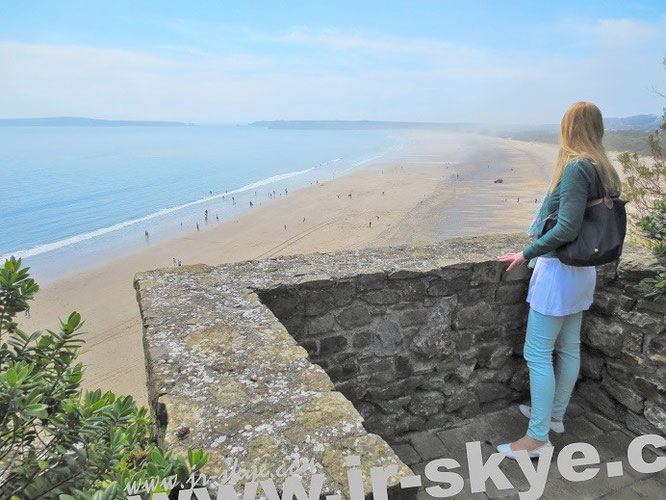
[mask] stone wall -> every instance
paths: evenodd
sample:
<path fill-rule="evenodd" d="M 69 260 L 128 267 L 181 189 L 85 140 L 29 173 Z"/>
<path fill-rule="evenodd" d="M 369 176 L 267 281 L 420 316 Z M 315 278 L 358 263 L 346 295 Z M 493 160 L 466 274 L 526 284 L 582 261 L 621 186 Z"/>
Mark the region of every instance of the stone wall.
<path fill-rule="evenodd" d="M 654 276 L 659 264 L 646 249 L 628 245 L 617 267 L 605 266 L 598 268 L 598 277 L 594 303 L 590 310 L 584 314 L 582 333 L 581 377 L 576 392 L 578 399 L 611 419 L 622 423 L 630 430 L 638 434 L 657 433 L 666 435 L 666 297 L 648 298 L 633 287 L 642 279 Z"/>
<path fill-rule="evenodd" d="M 347 494 L 344 455 L 360 455 L 366 493 L 370 493 L 369 468 L 394 464 L 399 470 L 390 482 L 392 499 L 410 496 L 399 488 L 399 479 L 412 473 L 387 444 L 408 431 L 456 426 L 478 413 L 503 408 L 528 395 L 528 377 L 522 353 L 528 307 L 525 299 L 530 272 L 526 267 L 507 274 L 495 256 L 522 248 L 529 242 L 523 234 L 498 234 L 455 239 L 424 247 L 401 247 L 287 257 L 217 266 L 185 266 L 138 274 L 135 283 L 142 315 L 150 407 L 158 422 L 160 443 L 180 454 L 191 448 L 204 448 L 210 456 L 207 472 L 215 476 L 229 470 L 231 461 L 249 469 L 259 463 L 273 470 L 289 458 L 318 464 L 316 471 L 326 475 L 324 492 Z M 582 373 L 577 392 L 579 400 L 638 433 L 666 430 L 665 302 L 645 299 L 631 288 L 642 276 L 654 274 L 656 268 L 648 253 L 627 244 L 622 262 L 600 267 L 595 306 L 584 316 Z"/>
<path fill-rule="evenodd" d="M 525 301 L 528 273 L 525 266 L 511 273 L 502 272 L 506 265 L 498 262 L 458 263 L 425 272 L 383 272 L 359 275 L 343 280 L 317 281 L 316 285 L 286 286 L 259 292 L 259 296 L 300 344 L 307 349 L 312 362 L 324 368 L 338 390 L 350 400 L 363 416 L 366 429 L 389 440 L 406 432 L 457 425 L 480 412 L 501 408 L 526 395 L 527 383 L 525 363 L 520 356 L 528 307 Z"/>

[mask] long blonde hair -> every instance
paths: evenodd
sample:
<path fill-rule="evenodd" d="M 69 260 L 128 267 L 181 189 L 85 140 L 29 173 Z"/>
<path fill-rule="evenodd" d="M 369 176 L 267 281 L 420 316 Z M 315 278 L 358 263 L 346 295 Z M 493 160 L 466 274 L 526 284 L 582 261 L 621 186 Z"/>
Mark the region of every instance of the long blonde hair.
<path fill-rule="evenodd" d="M 621 191 L 621 181 L 617 172 L 606 155 L 602 142 L 604 131 L 602 115 L 598 107 L 590 102 L 581 101 L 574 104 L 566 111 L 561 122 L 560 133 L 560 146 L 557 163 L 548 190 L 550 194 L 560 182 L 566 165 L 578 158 L 588 159 L 595 167 L 601 181 L 607 193 L 612 197 L 619 196 Z"/>

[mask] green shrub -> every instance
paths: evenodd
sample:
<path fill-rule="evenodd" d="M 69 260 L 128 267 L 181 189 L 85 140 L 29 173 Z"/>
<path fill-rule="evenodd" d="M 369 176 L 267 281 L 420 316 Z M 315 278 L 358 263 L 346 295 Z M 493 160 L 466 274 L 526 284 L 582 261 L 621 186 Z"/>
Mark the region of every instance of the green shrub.
<path fill-rule="evenodd" d="M 629 214 L 629 220 L 633 227 L 637 228 L 640 236 L 640 242 L 652 250 L 661 264 L 666 268 L 666 154 L 662 146 L 663 136 L 666 131 L 666 110 L 665 108 L 660 127 L 648 136 L 648 145 L 652 159 L 648 164 L 635 153 L 626 152 L 619 155 L 618 160 L 622 166 L 625 178 L 622 188 L 623 198 L 632 203 L 636 210 L 637 214 Z M 643 280 L 636 288 L 649 296 L 653 296 L 666 294 L 666 271 L 659 271 L 655 277 Z M 666 56 L 663 63 L 666 67 Z"/>
<path fill-rule="evenodd" d="M 186 459 L 162 450 L 155 442 L 154 428 L 145 407 L 138 407 L 133 398 L 99 390 L 82 392 L 80 385 L 85 369 L 77 359 L 84 343 L 80 330 L 83 324 L 79 313 L 73 312 L 57 331 L 38 331 L 28 334 L 19 329 L 15 321 L 16 315 L 26 310 L 39 288 L 18 259 L 10 258 L 0 270 L 0 407 L 0 499 L 17 499 L 56 498 L 61 500 L 126 498 L 125 484 L 160 477 L 177 476 L 180 483 L 196 472 L 206 463 L 207 457 L 202 451 L 190 451 Z M 175 491 L 156 489 L 173 495 Z"/>

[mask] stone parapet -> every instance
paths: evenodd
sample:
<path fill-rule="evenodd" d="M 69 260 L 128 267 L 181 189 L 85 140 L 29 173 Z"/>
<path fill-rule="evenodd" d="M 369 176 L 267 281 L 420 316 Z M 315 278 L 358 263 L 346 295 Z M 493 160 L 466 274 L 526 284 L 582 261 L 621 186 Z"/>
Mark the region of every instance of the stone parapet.
<path fill-rule="evenodd" d="M 399 478 L 413 474 L 388 445 L 409 432 L 460 426 L 478 413 L 502 409 L 528 396 L 528 376 L 522 353 L 528 307 L 525 300 L 530 272 L 525 266 L 507 274 L 495 256 L 522 249 L 529 241 L 523 234 L 492 234 L 480 237 L 455 238 L 428 246 L 387 248 L 297 256 L 222 265 L 177 267 L 137 274 L 135 285 L 142 315 L 150 406 L 158 422 L 160 443 L 182 454 L 188 448 L 204 448 L 210 455 L 208 471 L 216 475 L 231 471 L 234 462 L 246 470 L 262 466 L 273 472 L 294 460 L 317 465 L 314 471 L 325 475 L 324 495 L 339 492 L 348 498 L 346 455 L 360 455 L 366 494 L 370 495 L 370 468 L 394 465 L 397 473 L 389 480 L 391 498 L 410 497 L 409 490 L 400 490 Z M 664 340 L 662 303 L 637 298 L 628 288 L 644 270 L 636 254 L 627 250 L 627 265 L 601 267 L 596 301 L 584 323 L 583 398 L 609 417 L 625 421 L 628 427 L 658 428 L 664 417 Z M 300 474 L 307 485 L 313 469 Z"/>

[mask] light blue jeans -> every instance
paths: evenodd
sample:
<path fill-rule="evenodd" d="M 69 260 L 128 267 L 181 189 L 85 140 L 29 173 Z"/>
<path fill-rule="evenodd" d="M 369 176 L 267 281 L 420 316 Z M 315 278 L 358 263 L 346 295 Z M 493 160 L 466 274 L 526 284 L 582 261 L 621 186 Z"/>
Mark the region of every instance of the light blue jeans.
<path fill-rule="evenodd" d="M 531 398 L 531 417 L 526 435 L 543 442 L 548 439 L 551 417 L 562 421 L 578 376 L 580 365 L 580 332 L 583 311 L 565 316 L 552 316 L 542 314 L 531 308 L 528 315 L 526 339 L 524 350 L 524 355 L 529 369 Z M 556 366 L 553 368 L 553 350 L 556 355 Z"/>

